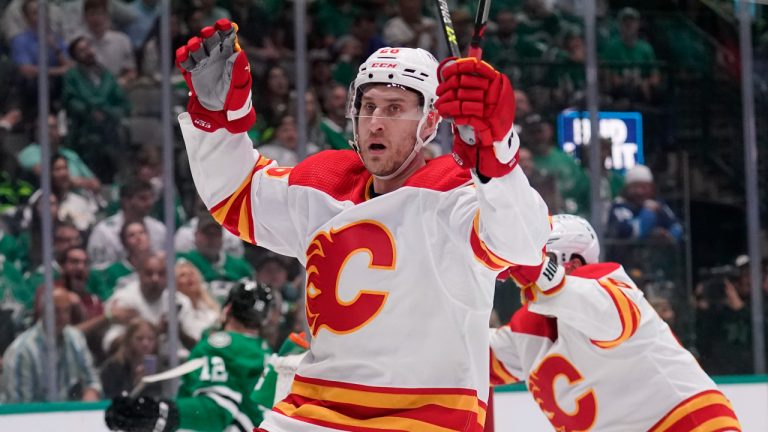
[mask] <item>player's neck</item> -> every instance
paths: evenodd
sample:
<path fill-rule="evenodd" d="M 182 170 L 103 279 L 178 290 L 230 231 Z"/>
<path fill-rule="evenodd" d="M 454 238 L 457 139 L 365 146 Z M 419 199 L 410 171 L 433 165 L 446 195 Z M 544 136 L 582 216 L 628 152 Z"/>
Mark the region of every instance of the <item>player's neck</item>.
<path fill-rule="evenodd" d="M 388 179 L 382 179 L 375 176 L 373 178 L 373 191 L 376 195 L 380 195 L 388 193 L 398 189 L 402 186 L 411 175 L 421 168 L 426 165 L 425 159 L 418 157 L 409 163 L 408 167 L 395 177 Z"/>
<path fill-rule="evenodd" d="M 260 337 L 260 333 L 258 329 L 249 328 L 245 326 L 233 319 L 229 319 L 225 325 L 224 328 L 225 331 L 230 331 L 246 335 L 253 337 Z"/>

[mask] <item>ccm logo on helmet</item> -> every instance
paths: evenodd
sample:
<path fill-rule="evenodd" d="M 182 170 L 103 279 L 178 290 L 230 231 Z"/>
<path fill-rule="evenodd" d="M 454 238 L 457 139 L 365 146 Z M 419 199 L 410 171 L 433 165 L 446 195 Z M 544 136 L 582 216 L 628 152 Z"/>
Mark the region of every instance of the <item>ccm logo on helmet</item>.
<path fill-rule="evenodd" d="M 371 66 L 371 68 L 396 68 L 397 64 L 395 63 L 372 63 Z"/>

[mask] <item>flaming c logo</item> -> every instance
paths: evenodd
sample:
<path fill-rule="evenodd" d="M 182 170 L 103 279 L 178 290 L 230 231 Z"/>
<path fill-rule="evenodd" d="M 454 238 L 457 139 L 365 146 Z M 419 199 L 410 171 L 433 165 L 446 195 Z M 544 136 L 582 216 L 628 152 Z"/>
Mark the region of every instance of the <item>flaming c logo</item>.
<path fill-rule="evenodd" d="M 366 325 L 380 312 L 388 296 L 387 292 L 367 290 L 360 290 L 352 301 L 344 302 L 338 297 L 338 285 L 341 274 L 348 260 L 357 253 L 366 253 L 369 257 L 368 268 L 378 270 L 394 270 L 396 259 L 395 243 L 393 237 L 386 227 L 375 221 L 365 220 L 328 232 L 321 232 L 315 236 L 307 249 L 307 263 L 306 314 L 311 332 L 314 337 L 323 328 L 337 334 L 351 333 Z"/>
<path fill-rule="evenodd" d="M 587 390 L 575 398 L 575 410 L 570 412 L 566 411 L 558 405 L 555 392 L 555 381 L 561 378 L 566 380 L 569 385 L 574 385 L 583 380 L 583 376 L 568 360 L 559 355 L 552 355 L 545 358 L 540 364 L 536 371 L 531 373 L 528 382 L 529 389 L 541 409 L 558 432 L 568 432 L 587 431 L 591 429 L 597 417 L 597 401 L 592 389 Z"/>

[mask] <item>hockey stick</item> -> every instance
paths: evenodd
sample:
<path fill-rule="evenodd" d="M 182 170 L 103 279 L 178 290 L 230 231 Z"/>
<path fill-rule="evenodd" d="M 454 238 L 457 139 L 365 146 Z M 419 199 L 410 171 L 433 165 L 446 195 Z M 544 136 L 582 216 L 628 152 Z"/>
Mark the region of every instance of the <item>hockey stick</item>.
<path fill-rule="evenodd" d="M 132 390 L 128 396 L 135 399 L 141 392 L 147 384 L 163 381 L 183 376 L 196 370 L 204 366 L 207 360 L 207 357 L 199 357 L 188 361 L 172 369 L 156 374 L 144 376 L 141 380 Z"/>
<path fill-rule="evenodd" d="M 482 49 L 480 45 L 487 26 L 490 7 L 490 0 L 480 0 L 475 20 L 475 26 L 469 50 L 469 56 L 474 57 L 480 60 L 482 55 Z M 441 25 L 451 56 L 457 58 L 461 56 L 455 32 L 446 0 L 437 0 L 437 4 L 441 20 Z M 466 125 L 462 125 L 457 127 L 459 134 L 464 142 L 473 145 L 477 142 L 473 127 Z"/>
<path fill-rule="evenodd" d="M 482 49 L 481 44 L 485 31 L 486 31 L 490 8 L 491 0 L 479 0 L 478 9 L 476 15 L 473 34 L 468 53 L 469 57 L 474 57 L 480 60 L 482 56 Z"/>
<path fill-rule="evenodd" d="M 441 25 L 451 56 L 459 58 L 461 55 L 452 21 L 450 16 L 450 12 L 446 0 L 437 0 L 438 11 L 441 18 Z"/>

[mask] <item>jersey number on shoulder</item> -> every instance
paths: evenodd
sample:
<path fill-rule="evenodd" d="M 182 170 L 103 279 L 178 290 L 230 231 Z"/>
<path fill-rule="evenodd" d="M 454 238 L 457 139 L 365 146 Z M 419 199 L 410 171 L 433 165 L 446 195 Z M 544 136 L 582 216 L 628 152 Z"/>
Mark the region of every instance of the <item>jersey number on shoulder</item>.
<path fill-rule="evenodd" d="M 340 228 L 317 234 L 307 249 L 307 261 L 306 314 L 312 335 L 316 336 L 319 331 L 324 328 L 336 334 L 344 334 L 354 332 L 369 323 L 382 310 L 387 298 L 388 292 L 361 289 L 352 301 L 344 301 L 339 298 L 338 285 L 343 270 L 352 256 L 359 253 L 366 253 L 369 258 L 368 268 L 374 270 L 395 270 L 396 254 L 394 238 L 387 228 L 380 223 L 370 220 L 363 220 Z M 359 282 L 364 285 L 365 280 Z"/>
<path fill-rule="evenodd" d="M 225 382 L 228 380 L 228 374 L 224 360 L 218 356 L 208 357 L 208 361 L 205 362 L 203 366 L 199 377 L 200 381 Z"/>
<path fill-rule="evenodd" d="M 597 401 L 592 389 L 587 390 L 575 397 L 574 401 L 559 401 L 575 408 L 569 410 L 565 409 L 558 403 L 556 389 L 565 386 L 574 386 L 584 379 L 581 373 L 565 358 L 559 355 L 550 355 L 543 360 L 535 371 L 530 374 L 528 381 L 528 387 L 535 400 L 557 431 L 564 432 L 586 431 L 592 429 L 597 416 Z M 561 378 L 566 383 L 557 383 Z"/>

